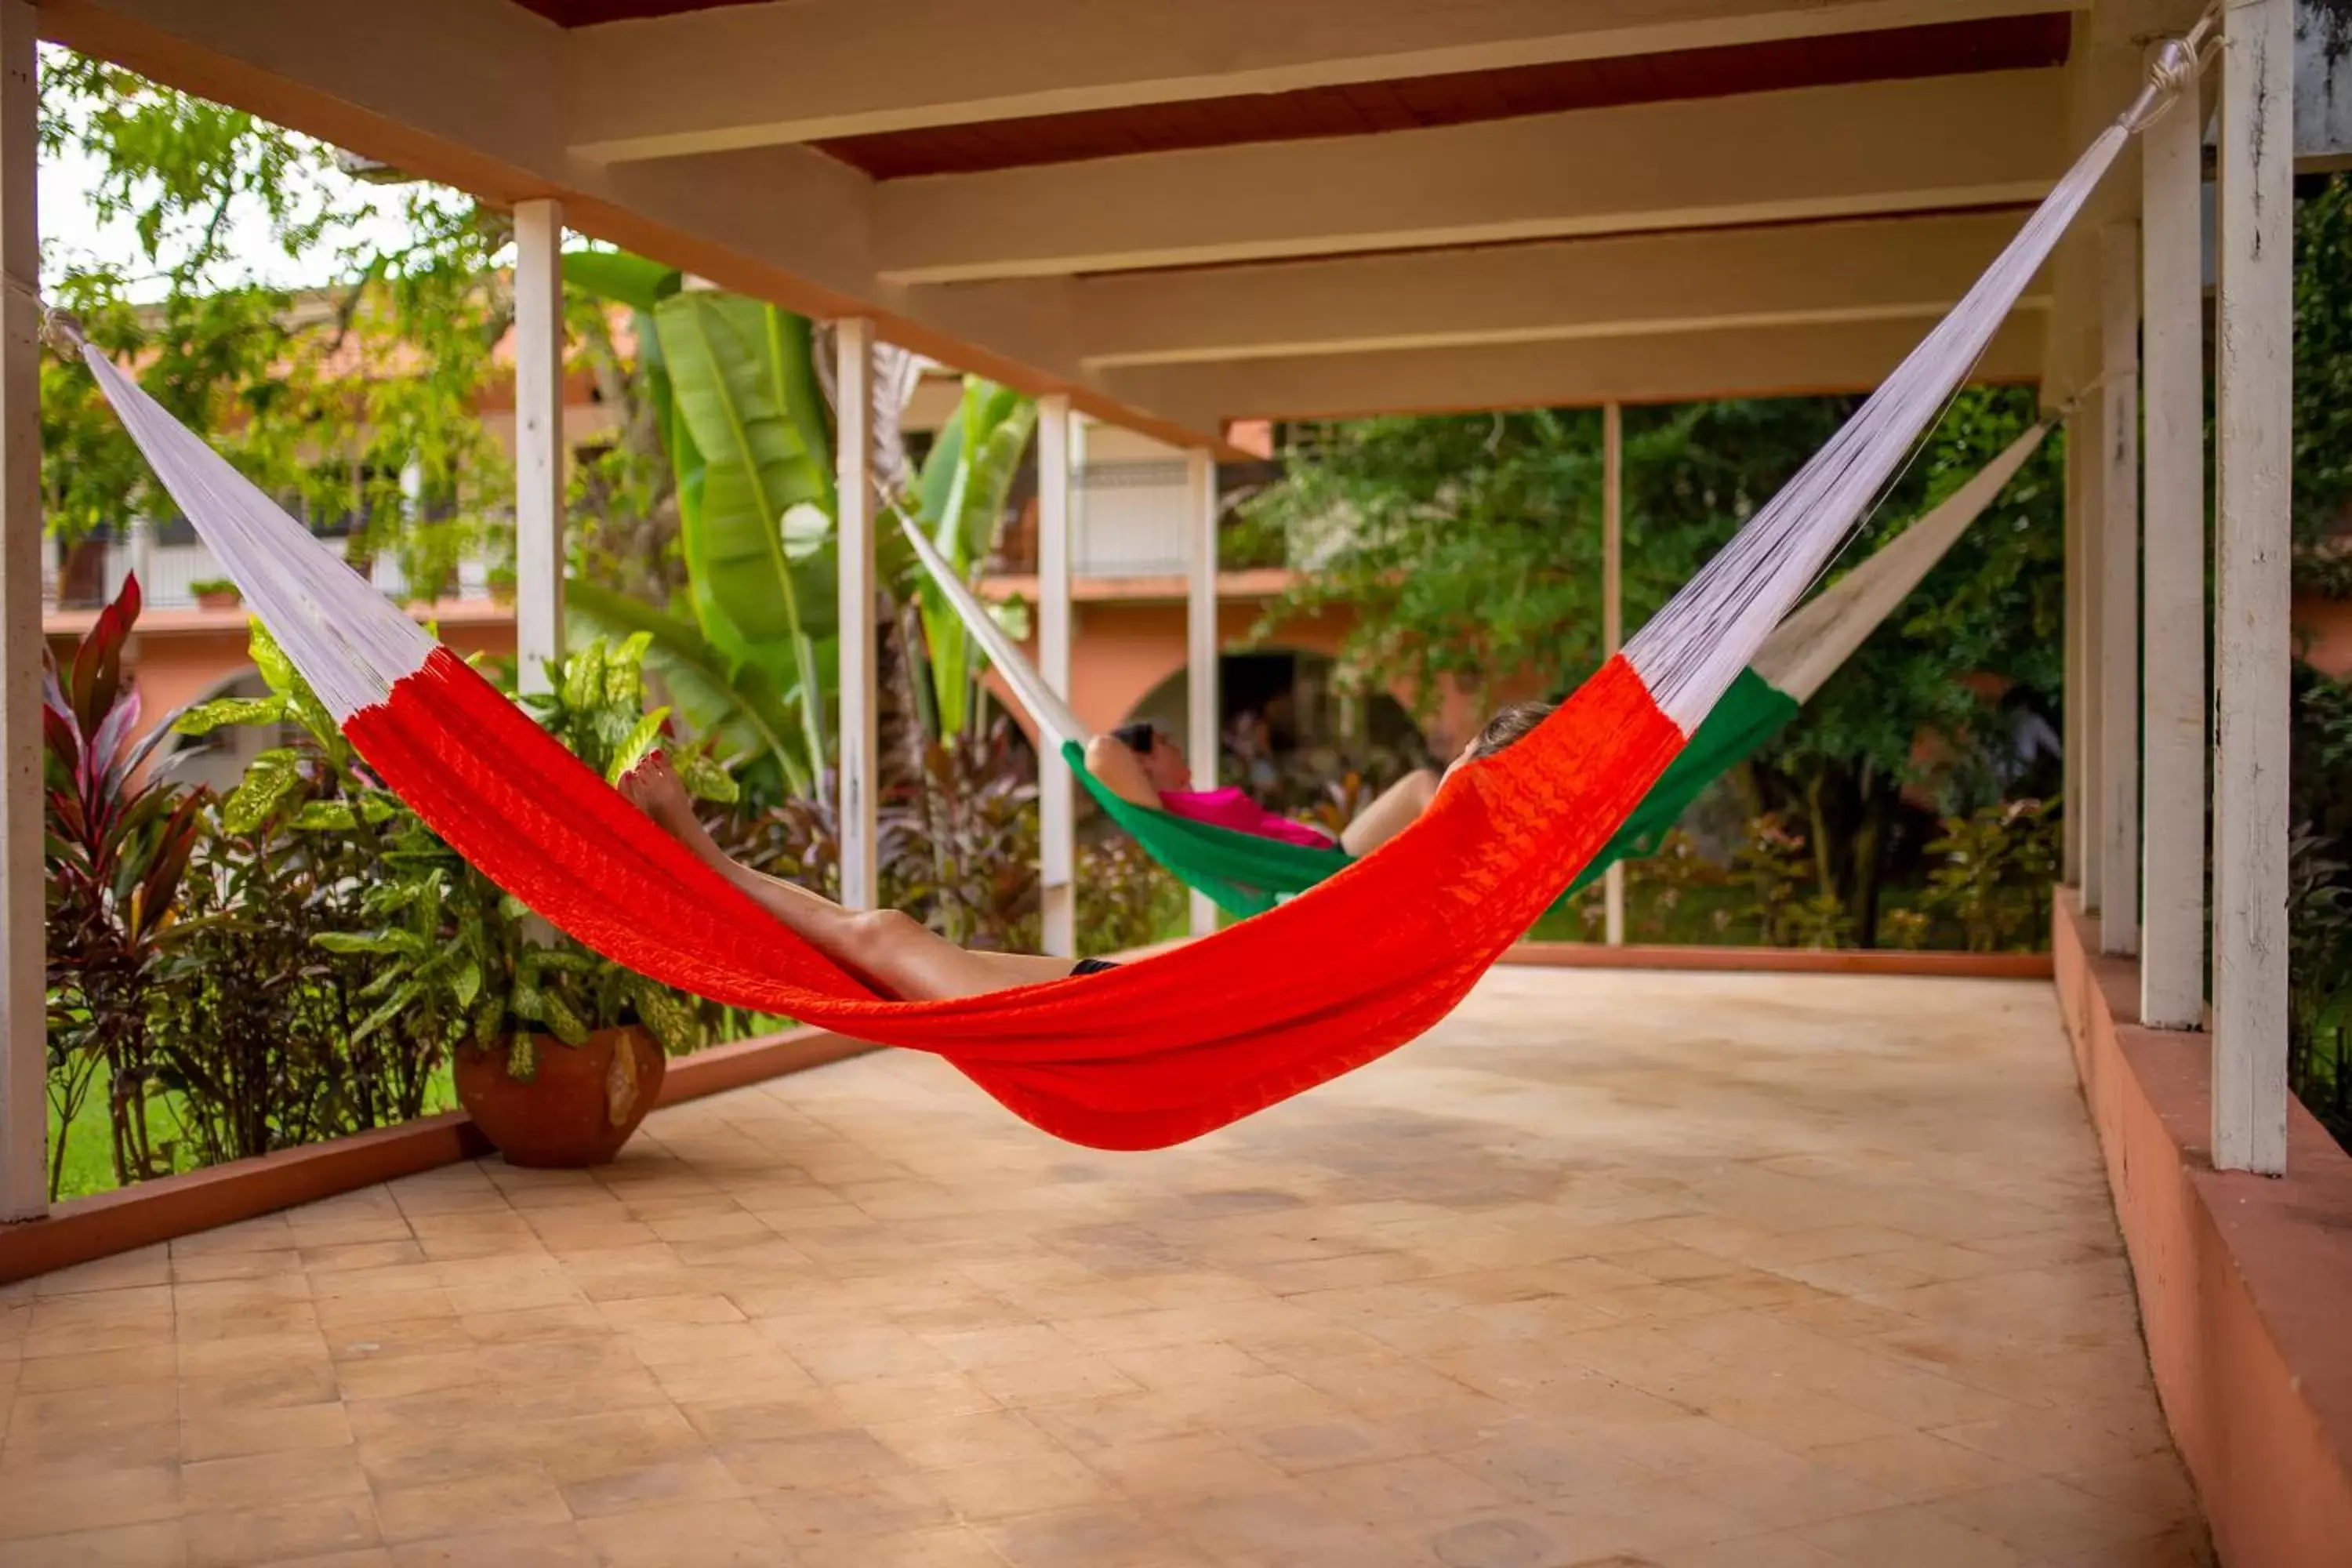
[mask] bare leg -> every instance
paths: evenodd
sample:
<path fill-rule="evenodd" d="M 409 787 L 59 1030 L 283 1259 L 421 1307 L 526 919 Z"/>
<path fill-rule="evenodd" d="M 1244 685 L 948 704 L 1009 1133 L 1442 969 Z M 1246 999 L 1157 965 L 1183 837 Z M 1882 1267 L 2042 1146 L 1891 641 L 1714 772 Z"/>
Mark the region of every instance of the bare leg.
<path fill-rule="evenodd" d="M 1435 772 L 1420 768 L 1405 776 L 1366 806 L 1348 826 L 1341 836 L 1341 847 L 1349 855 L 1360 858 L 1398 835 L 1424 811 L 1433 798 L 1440 780 Z"/>
<path fill-rule="evenodd" d="M 666 759 L 650 762 L 623 781 L 623 790 L 651 819 L 716 871 L 831 959 L 900 1000 L 931 1000 L 970 995 L 1062 978 L 1071 971 L 1064 959 L 1031 955 L 972 952 L 958 947 L 898 910 L 853 911 L 795 884 L 756 872 L 726 856 L 704 829 Z"/>

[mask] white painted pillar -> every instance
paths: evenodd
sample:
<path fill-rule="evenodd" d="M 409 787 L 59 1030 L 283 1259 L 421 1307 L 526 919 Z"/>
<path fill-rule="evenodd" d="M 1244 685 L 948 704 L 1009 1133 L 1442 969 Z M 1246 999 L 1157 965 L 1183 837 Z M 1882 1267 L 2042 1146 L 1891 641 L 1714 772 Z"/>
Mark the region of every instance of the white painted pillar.
<path fill-rule="evenodd" d="M 1072 631 L 1071 580 L 1073 418 L 1066 395 L 1041 396 L 1038 403 L 1038 644 L 1040 673 L 1049 689 L 1066 701 L 1070 694 Z M 1052 756 L 1040 756 L 1041 841 L 1040 855 L 1043 909 L 1042 947 L 1047 955 L 1076 956 L 1074 783 L 1070 770 Z"/>
<path fill-rule="evenodd" d="M 2080 890 L 2084 882 L 2084 825 L 2086 816 L 2084 718 L 2087 708 L 2084 581 L 2087 574 L 2083 538 L 2083 451 L 2088 434 L 2085 421 L 2077 415 L 2066 418 L 2063 499 L 2063 570 L 2062 763 L 2062 829 L 2061 881 Z"/>
<path fill-rule="evenodd" d="M 2149 1027 L 2192 1028 L 2201 1025 L 2204 998 L 2207 752 L 2205 647 L 2204 495 L 2200 122 L 2194 90 L 2143 134 L 2143 368 L 2145 419 L 2143 718 L 2145 754 L 2140 1019 Z"/>
<path fill-rule="evenodd" d="M 2070 453 L 2075 454 L 2078 560 L 2082 568 L 2078 588 L 2081 626 L 2082 719 L 2078 805 L 2082 816 L 2080 886 L 2084 910 L 2103 914 L 2105 881 L 2105 411 L 2103 400 L 2094 398 L 2076 412 L 2070 432 Z"/>
<path fill-rule="evenodd" d="M 875 335 L 872 321 L 855 317 L 835 323 L 835 437 L 839 640 L 838 763 L 841 850 L 839 899 L 847 909 L 870 910 L 877 905 L 878 692 L 872 419 Z"/>
<path fill-rule="evenodd" d="M 551 198 L 519 202 L 514 208 L 516 370 L 516 639 L 519 684 L 525 692 L 548 689 L 547 662 L 563 657 L 565 450 L 562 431 L 563 297 L 561 261 L 562 222 L 561 204 Z"/>
<path fill-rule="evenodd" d="M 2100 855 L 2102 864 L 2101 951 L 2125 956 L 2137 951 L 2139 914 L 2140 521 L 2139 518 L 2138 236 L 2136 225 L 2110 224 L 2099 232 L 2102 310 L 2102 444 L 2100 456 L 2103 515 L 2096 521 L 2102 540 L 2101 622 Z"/>
<path fill-rule="evenodd" d="M 1221 749 L 1221 710 L 1217 519 L 1217 475 L 1213 453 L 1196 447 L 1187 451 L 1187 520 L 1189 531 L 1187 616 L 1188 756 L 1196 789 L 1215 789 Z M 1190 895 L 1190 930 L 1195 937 L 1216 931 L 1219 910 L 1214 901 L 1197 890 Z"/>
<path fill-rule="evenodd" d="M 2282 1174 L 2285 1163 L 2288 999 L 2286 900 L 2290 650 L 2289 508 L 2292 300 L 2292 135 L 2294 0 L 2236 0 L 2222 12 L 2216 341 L 2216 712 L 2213 973 L 2213 1150 L 2217 1167 Z"/>
<path fill-rule="evenodd" d="M 0 0 L 0 270 L 12 286 L 0 290 L 0 1222 L 37 1217 L 46 1211 L 45 904 L 43 888 L 42 573 L 46 553 L 40 508 L 38 392 L 38 306 L 31 294 L 39 268 L 37 216 L 37 13 L 26 0 Z"/>
<path fill-rule="evenodd" d="M 1614 657 L 1622 643 L 1622 425 L 1621 405 L 1610 401 L 1602 410 L 1602 658 Z M 1607 946 L 1622 946 L 1626 936 L 1625 868 L 1622 858 L 1604 869 L 1604 934 Z"/>

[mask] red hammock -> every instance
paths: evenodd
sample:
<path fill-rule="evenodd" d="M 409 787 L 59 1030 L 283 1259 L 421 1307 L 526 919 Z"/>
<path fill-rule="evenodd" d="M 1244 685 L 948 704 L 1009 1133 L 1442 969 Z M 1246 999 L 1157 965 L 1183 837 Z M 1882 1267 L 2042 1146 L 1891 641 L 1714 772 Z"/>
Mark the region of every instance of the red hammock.
<path fill-rule="evenodd" d="M 1395 1049 L 1444 1017 L 1602 844 L 1684 742 L 1629 665 L 1616 658 L 1504 759 L 1465 767 L 1406 834 L 1307 894 L 1202 942 L 1093 975 L 948 1002 L 881 1001 L 660 830 L 446 648 L 438 648 L 382 703 L 352 714 L 344 729 L 362 756 L 458 853 L 561 929 L 604 955 L 671 985 L 727 1004 L 785 1016 L 862 1039 L 937 1052 L 1024 1121 L 1073 1142 L 1122 1151 L 1166 1146 L 1213 1130 Z"/>

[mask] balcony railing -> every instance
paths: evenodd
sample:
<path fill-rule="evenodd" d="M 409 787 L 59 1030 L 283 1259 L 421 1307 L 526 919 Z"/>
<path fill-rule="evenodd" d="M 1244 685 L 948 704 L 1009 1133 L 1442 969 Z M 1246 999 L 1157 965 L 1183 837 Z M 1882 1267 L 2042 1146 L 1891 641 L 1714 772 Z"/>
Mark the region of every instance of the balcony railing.
<path fill-rule="evenodd" d="M 130 540 L 104 542 L 97 604 L 112 600 L 131 573 L 138 575 L 144 605 L 151 609 L 184 609 L 196 605 L 195 584 L 228 576 L 208 547 L 200 542 L 160 542 L 136 529 Z M 478 559 L 459 562 L 456 593 L 440 596 L 467 602 L 490 599 L 487 563 Z M 409 587 L 395 559 L 379 555 L 371 568 L 371 581 L 390 598 L 405 601 Z M 61 574 L 53 557 L 51 568 L 45 575 L 45 602 L 58 605 Z M 90 604 L 70 603 L 58 607 L 87 608 Z M 77 597 L 85 600 L 94 597 L 86 591 Z"/>

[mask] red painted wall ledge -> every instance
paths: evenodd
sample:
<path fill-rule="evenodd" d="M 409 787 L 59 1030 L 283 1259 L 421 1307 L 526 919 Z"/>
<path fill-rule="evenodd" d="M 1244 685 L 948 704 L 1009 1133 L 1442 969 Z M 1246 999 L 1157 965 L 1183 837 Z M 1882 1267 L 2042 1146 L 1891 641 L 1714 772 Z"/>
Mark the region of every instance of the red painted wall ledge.
<path fill-rule="evenodd" d="M 2352 1304 L 2352 1163 L 2301 1106 L 2290 1104 L 2288 1175 L 2277 1180 L 2214 1170 L 2210 1158 L 2210 1048 L 2203 1033 L 2147 1030 L 2137 1025 L 2137 965 L 2095 953 L 2095 927 L 2063 890 L 2053 910 L 2059 997 L 2132 1265 L 2150 1359 L 2167 1419 L 2197 1487 L 2221 1561 L 2237 1568 L 2341 1568 L 2352 1548 L 2352 1339 L 2344 1330 Z"/>
<path fill-rule="evenodd" d="M 0 1227 L 0 1284 L 118 1254 L 488 1153 L 489 1146 L 461 1110 L 419 1121 L 184 1173 L 60 1204 L 43 1220 Z M 869 1051 L 873 1047 L 813 1028 L 722 1045 L 669 1062 L 658 1104 L 667 1107 Z"/>

